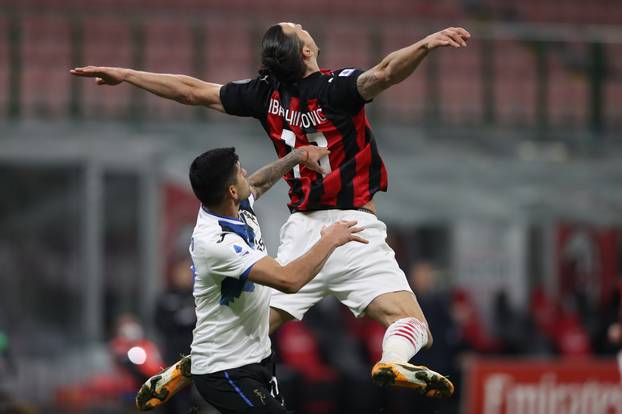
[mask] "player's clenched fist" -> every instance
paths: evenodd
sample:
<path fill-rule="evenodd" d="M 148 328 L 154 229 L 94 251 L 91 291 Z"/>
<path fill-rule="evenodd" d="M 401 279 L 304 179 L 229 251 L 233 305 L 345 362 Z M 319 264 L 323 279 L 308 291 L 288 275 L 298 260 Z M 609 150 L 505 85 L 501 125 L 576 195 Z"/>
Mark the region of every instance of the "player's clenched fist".
<path fill-rule="evenodd" d="M 457 48 L 462 47 L 466 47 L 468 41 L 470 37 L 470 33 L 463 28 L 459 27 L 450 27 L 430 35 L 425 38 L 425 44 L 428 49 L 433 49 L 438 47 L 449 46 Z"/>
<path fill-rule="evenodd" d="M 77 76 L 95 78 L 98 85 L 116 85 L 124 81 L 127 69 L 111 67 L 106 67 L 88 66 L 86 67 L 80 67 L 70 70 L 70 73 Z"/>
<path fill-rule="evenodd" d="M 369 241 L 355 234 L 365 230 L 361 227 L 354 227 L 358 222 L 353 220 L 351 221 L 339 221 L 329 226 L 325 227 L 321 230 L 321 236 L 324 238 L 329 238 L 334 241 L 337 246 L 343 245 L 350 241 L 355 241 L 366 244 Z"/>

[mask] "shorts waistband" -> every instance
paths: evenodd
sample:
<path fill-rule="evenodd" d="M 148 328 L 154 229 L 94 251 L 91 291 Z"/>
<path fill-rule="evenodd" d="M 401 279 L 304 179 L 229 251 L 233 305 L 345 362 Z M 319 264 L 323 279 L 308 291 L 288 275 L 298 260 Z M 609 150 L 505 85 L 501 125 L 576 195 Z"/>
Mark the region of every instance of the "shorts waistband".
<path fill-rule="evenodd" d="M 325 209 L 321 210 L 301 211 L 291 213 L 290 217 L 297 214 L 303 215 L 307 215 L 311 216 L 315 214 L 318 214 L 322 216 L 331 214 L 335 212 L 343 212 L 345 213 L 349 211 L 357 211 L 362 212 L 376 216 L 376 213 L 370 209 L 363 207 L 358 208 L 344 209 Z"/>
<path fill-rule="evenodd" d="M 371 210 L 363 207 L 359 208 L 358 208 L 355 210 L 367 213 L 374 215 L 376 214 Z"/>

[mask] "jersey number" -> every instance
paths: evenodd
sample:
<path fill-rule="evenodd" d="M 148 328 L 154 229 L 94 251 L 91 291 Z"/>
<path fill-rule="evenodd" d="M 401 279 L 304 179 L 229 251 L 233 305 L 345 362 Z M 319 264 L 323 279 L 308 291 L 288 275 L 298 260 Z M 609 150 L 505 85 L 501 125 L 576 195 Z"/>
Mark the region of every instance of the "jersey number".
<path fill-rule="evenodd" d="M 322 132 L 314 132 L 316 133 L 307 134 L 306 138 L 309 143 L 314 143 L 320 147 L 326 148 L 329 146 L 326 138 Z M 281 136 L 281 138 L 285 143 L 288 146 L 293 150 L 296 146 L 296 136 L 291 130 L 283 129 Z M 319 161 L 320 166 L 324 169 L 325 173 L 323 176 L 328 175 L 332 170 L 328 156 L 323 156 Z M 300 178 L 300 166 L 298 164 L 293 167 L 293 173 L 295 178 Z"/>

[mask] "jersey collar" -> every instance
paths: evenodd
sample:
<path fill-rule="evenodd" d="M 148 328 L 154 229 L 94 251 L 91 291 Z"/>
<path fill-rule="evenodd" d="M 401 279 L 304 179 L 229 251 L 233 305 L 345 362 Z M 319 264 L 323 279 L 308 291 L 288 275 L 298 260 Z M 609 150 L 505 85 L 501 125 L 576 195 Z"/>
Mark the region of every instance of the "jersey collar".
<path fill-rule="evenodd" d="M 208 215 L 216 218 L 220 221 L 221 220 L 228 222 L 232 224 L 246 224 L 245 222 L 238 217 L 234 217 L 222 216 L 211 212 L 206 209 L 204 205 L 201 205 L 201 207 L 202 211 Z"/>

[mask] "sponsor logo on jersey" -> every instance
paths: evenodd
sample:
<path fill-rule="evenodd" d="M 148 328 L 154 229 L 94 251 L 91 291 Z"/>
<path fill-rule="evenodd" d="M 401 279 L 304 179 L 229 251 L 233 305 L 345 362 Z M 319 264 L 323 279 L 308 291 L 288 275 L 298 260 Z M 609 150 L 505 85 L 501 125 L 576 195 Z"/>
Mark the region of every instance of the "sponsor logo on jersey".
<path fill-rule="evenodd" d="M 243 257 L 249 254 L 249 251 L 244 249 L 240 246 L 236 245 L 233 245 L 233 247 L 236 253 L 237 254 Z"/>

